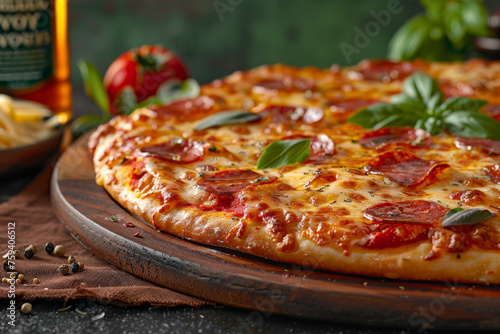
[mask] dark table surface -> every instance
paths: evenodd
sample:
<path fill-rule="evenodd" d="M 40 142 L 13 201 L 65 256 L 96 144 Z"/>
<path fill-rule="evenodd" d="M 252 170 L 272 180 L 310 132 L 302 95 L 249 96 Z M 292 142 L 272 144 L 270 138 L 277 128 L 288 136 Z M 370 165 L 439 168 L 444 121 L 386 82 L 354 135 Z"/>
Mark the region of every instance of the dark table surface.
<path fill-rule="evenodd" d="M 27 315 L 21 313 L 17 304 L 15 327 L 10 326 L 5 315 L 0 322 L 0 333 L 162 333 L 320 333 L 357 334 L 381 334 L 428 333 L 423 328 L 410 328 L 378 328 L 362 326 L 358 324 L 344 324 L 323 322 L 294 318 L 223 306 L 194 308 L 188 307 L 176 307 L 172 308 L 143 306 L 139 307 L 127 307 L 105 304 L 98 301 L 82 300 L 68 302 L 39 300 L 32 303 L 33 307 L 32 313 Z M 0 180 L 0 202 L 4 202 L 24 188 L 31 181 L 38 171 L 34 170 L 19 177 Z M 80 107 L 78 111 L 89 110 L 85 107 L 94 108 L 78 93 L 76 99 Z M 8 300 L 2 299 L 0 303 L 0 309 L 7 315 Z M 69 310 L 58 313 L 58 309 L 71 306 Z"/>

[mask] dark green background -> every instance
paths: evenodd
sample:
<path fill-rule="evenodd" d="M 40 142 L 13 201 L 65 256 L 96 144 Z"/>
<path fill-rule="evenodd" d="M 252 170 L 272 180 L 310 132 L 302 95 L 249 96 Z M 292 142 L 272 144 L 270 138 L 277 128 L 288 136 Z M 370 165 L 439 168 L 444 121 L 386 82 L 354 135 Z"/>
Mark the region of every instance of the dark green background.
<path fill-rule="evenodd" d="M 354 54 L 350 63 L 339 48 L 342 42 L 353 44 L 356 26 L 363 31 L 367 23 L 374 20 L 371 12 L 387 9 L 388 0 L 215 0 L 229 5 L 232 9 L 225 12 L 221 20 L 212 0 L 69 0 L 72 65 L 72 79 L 75 90 L 82 89 L 81 78 L 76 66 L 77 61 L 83 59 L 91 61 L 104 73 L 108 65 L 120 54 L 131 48 L 146 44 L 160 44 L 174 51 L 184 59 L 191 71 L 192 76 L 202 84 L 237 70 L 251 68 L 262 64 L 283 63 L 290 65 L 328 67 L 335 63 L 342 65 L 352 65 L 365 58 L 385 57 L 389 40 L 397 29 L 409 18 L 423 11 L 418 0 L 399 0 L 403 9 L 401 13 L 392 16 L 389 24 L 380 31 L 359 54 Z M 484 2 L 489 9 L 500 9 L 500 1 L 489 0 Z"/>

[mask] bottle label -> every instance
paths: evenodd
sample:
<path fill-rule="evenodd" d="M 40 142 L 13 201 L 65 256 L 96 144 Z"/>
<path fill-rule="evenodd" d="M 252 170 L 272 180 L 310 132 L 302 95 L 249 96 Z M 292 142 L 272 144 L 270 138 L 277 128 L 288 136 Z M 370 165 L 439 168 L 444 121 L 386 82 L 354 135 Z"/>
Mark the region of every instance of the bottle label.
<path fill-rule="evenodd" d="M 52 16 L 50 0 L 0 0 L 0 87 L 10 90 L 19 90 L 29 88 L 50 78 L 53 74 L 52 25 Z"/>

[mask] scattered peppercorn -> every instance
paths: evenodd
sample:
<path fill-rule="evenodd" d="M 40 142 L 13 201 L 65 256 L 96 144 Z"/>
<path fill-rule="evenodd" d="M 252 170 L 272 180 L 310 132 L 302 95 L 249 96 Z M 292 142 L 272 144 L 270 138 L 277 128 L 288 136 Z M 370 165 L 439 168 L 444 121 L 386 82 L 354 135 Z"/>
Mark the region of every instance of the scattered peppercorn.
<path fill-rule="evenodd" d="M 64 264 L 62 265 L 58 268 L 59 273 L 63 275 L 67 275 L 69 273 L 69 269 L 70 269 L 68 265 Z"/>
<path fill-rule="evenodd" d="M 28 303 L 24 303 L 21 307 L 21 309 L 20 307 L 21 312 L 26 314 L 31 313 L 33 306 L 32 308 L 32 304 Z"/>
<path fill-rule="evenodd" d="M 23 274 L 19 274 L 18 277 L 20 279 L 22 280 L 20 281 L 24 280 L 25 276 Z"/>
<path fill-rule="evenodd" d="M 2 279 L 2 283 L 6 284 L 8 280 L 6 277 L 3 277 Z"/>
<path fill-rule="evenodd" d="M 33 254 L 36 254 L 38 251 L 37 247 L 34 245 L 30 245 L 29 244 L 28 249 L 31 249 L 33 252 Z"/>
<path fill-rule="evenodd" d="M 16 281 L 16 284 L 22 284 L 22 280 L 18 278 Z"/>
<path fill-rule="evenodd" d="M 83 271 L 84 267 L 84 264 L 81 262 L 79 262 L 77 263 L 79 267 L 79 271 Z"/>
<path fill-rule="evenodd" d="M 67 260 L 69 265 L 70 265 L 76 261 L 75 257 L 71 255 L 67 258 L 69 259 Z"/>
<path fill-rule="evenodd" d="M 33 281 L 34 284 L 38 284 L 39 283 L 39 279 L 38 278 L 34 278 Z"/>
<path fill-rule="evenodd" d="M 9 267 L 9 260 L 5 260 L 3 263 L 3 269 L 8 272 L 10 268 Z"/>
<path fill-rule="evenodd" d="M 27 259 L 31 259 L 33 257 L 34 253 L 32 249 L 30 248 L 26 248 L 24 254 L 24 255 Z"/>
<path fill-rule="evenodd" d="M 15 277 L 17 276 L 16 273 L 11 273 L 10 276 L 11 279 L 17 278 Z"/>
<path fill-rule="evenodd" d="M 71 268 L 70 266 L 71 272 L 75 273 L 79 271 L 79 267 L 78 263 L 74 262 L 72 263 L 71 264 Z"/>
<path fill-rule="evenodd" d="M 65 252 L 65 250 L 64 246 L 60 245 L 56 245 L 58 246 L 55 246 L 53 253 L 55 256 L 59 256 L 60 257 L 64 256 Z"/>
<path fill-rule="evenodd" d="M 45 245 L 45 250 L 48 254 L 52 254 L 52 253 L 54 250 L 54 246 L 51 242 L 47 242 Z"/>

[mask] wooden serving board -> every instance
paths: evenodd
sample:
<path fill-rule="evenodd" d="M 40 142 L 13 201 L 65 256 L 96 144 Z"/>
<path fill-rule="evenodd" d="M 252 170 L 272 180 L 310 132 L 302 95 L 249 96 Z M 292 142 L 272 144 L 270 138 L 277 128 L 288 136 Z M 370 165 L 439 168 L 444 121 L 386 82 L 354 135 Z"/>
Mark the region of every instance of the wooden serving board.
<path fill-rule="evenodd" d="M 314 319 L 380 326 L 474 330 L 500 329 L 500 286 L 473 286 L 453 283 L 428 283 L 382 279 L 336 274 L 298 266 L 269 261 L 226 249 L 207 246 L 191 242 L 157 231 L 149 225 L 137 219 L 119 206 L 103 189 L 95 184 L 92 162 L 86 147 L 88 135 L 81 138 L 67 149 L 56 165 L 52 179 L 51 192 L 53 206 L 58 219 L 65 224 L 75 238 L 97 255 L 112 265 L 157 284 L 171 289 L 218 303 L 255 310 L 255 319 L 268 316 L 272 313 Z M 109 219 L 112 215 L 135 225 L 132 229 Z M 142 238 L 133 236 L 139 230 Z"/>

